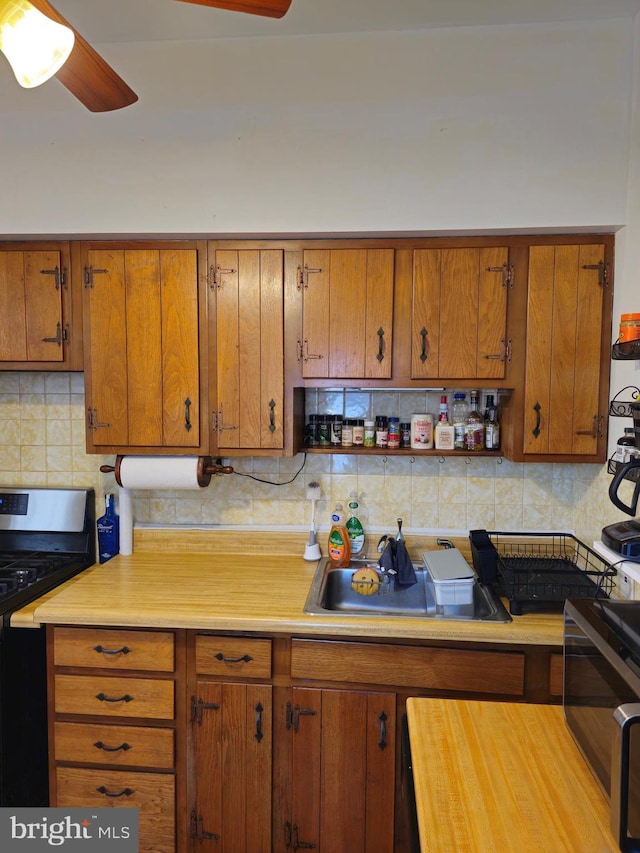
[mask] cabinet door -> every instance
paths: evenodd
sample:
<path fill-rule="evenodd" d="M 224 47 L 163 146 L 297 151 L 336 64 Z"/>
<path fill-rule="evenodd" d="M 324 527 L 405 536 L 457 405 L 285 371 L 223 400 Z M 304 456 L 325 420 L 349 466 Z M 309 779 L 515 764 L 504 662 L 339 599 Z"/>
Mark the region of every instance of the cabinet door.
<path fill-rule="evenodd" d="M 196 783 L 196 800 L 191 813 L 190 831 L 192 850 L 221 853 L 271 853 L 272 723 L 272 689 L 269 685 L 233 683 L 210 683 L 198 681 L 197 694 L 192 700 L 192 728 Z"/>
<path fill-rule="evenodd" d="M 304 250 L 303 267 L 300 271 L 303 294 L 303 326 L 302 357 L 304 378 L 391 378 L 394 268 L 394 251 L 390 249 L 329 249 L 325 250 Z"/>
<path fill-rule="evenodd" d="M 602 337 L 604 244 L 587 245 L 535 246 L 529 249 L 529 268 L 523 451 L 532 454 L 561 454 L 582 455 L 597 454 L 601 414 L 599 410 L 601 363 L 600 341 Z"/>
<path fill-rule="evenodd" d="M 217 415 L 213 418 L 217 431 L 217 449 L 258 448 L 282 449 L 283 445 L 284 351 L 283 309 L 283 250 L 249 250 L 220 250 L 215 252 L 216 345 L 217 397 Z"/>
<path fill-rule="evenodd" d="M 60 251 L 0 251 L 0 362 L 62 362 L 64 358 L 63 342 L 67 339 L 68 331 L 63 327 L 62 306 L 62 278 L 63 274 Z"/>
<path fill-rule="evenodd" d="M 394 825 L 395 727 L 395 694 L 293 688 L 290 709 L 289 731 L 293 742 L 291 753 L 292 769 L 291 818 L 284 832 L 285 841 L 290 847 L 315 845 L 320 853 L 387 853 L 393 849 Z"/>
<path fill-rule="evenodd" d="M 411 377 L 415 379 L 446 378 L 472 379 L 501 379 L 505 377 L 507 292 L 509 278 L 508 249 L 504 247 L 421 249 L 414 250 L 413 291 L 411 329 Z"/>
<path fill-rule="evenodd" d="M 122 448 L 163 447 L 196 448 L 200 445 L 199 417 L 198 272 L 196 249 L 113 249 L 88 250 L 85 263 L 85 334 L 89 444 Z"/>

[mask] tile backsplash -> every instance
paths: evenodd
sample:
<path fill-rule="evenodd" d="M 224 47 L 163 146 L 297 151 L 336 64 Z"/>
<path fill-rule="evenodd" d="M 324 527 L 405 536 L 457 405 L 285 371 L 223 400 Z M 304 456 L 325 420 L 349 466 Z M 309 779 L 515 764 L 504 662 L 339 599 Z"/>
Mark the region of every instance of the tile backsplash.
<path fill-rule="evenodd" d="M 136 492 L 133 499 L 136 521 L 167 524 L 285 526 L 304 527 L 309 525 L 310 507 L 306 499 L 306 486 L 314 480 L 321 484 L 322 496 L 315 511 L 320 532 L 328 530 L 330 512 L 334 501 L 347 502 L 350 491 L 358 491 L 363 523 L 372 532 L 394 530 L 397 517 L 404 518 L 404 531 L 464 531 L 475 528 L 510 530 L 572 530 L 588 544 L 599 537 L 602 526 L 624 517 L 610 503 L 607 492 L 610 479 L 603 464 L 522 464 L 491 457 L 388 456 L 360 455 L 356 452 L 345 454 L 307 454 L 289 458 L 251 457 L 230 459 L 236 474 L 215 477 L 208 488 L 196 491 Z M 99 466 L 114 459 L 85 454 L 84 375 L 76 373 L 0 372 L 0 484 L 13 485 L 94 487 L 101 509 L 103 492 L 114 489 L 113 476 L 100 474 Z M 308 411 L 334 410 L 357 418 L 358 413 L 407 415 L 414 411 L 436 411 L 440 392 L 401 392 L 359 392 L 325 391 L 308 394 Z"/>

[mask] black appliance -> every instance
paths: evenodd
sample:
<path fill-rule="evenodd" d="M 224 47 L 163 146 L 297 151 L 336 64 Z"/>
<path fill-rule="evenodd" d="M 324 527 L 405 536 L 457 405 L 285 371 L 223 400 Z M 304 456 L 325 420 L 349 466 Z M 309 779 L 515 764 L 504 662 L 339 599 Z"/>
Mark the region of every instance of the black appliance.
<path fill-rule="evenodd" d="M 48 763 L 46 665 L 45 628 L 11 627 L 11 618 L 14 613 L 95 562 L 95 495 L 92 489 L 0 488 L 0 806 L 48 806 Z"/>
<path fill-rule="evenodd" d="M 640 602 L 597 599 L 566 601 L 564 613 L 564 681 L 563 698 L 564 714 L 568 728 L 610 803 L 612 833 L 624 853 L 638 853 L 640 847 Z"/>
<path fill-rule="evenodd" d="M 638 501 L 640 494 L 640 458 L 636 458 L 618 467 L 609 488 L 609 496 L 613 504 L 619 509 L 631 516 L 636 516 Z M 635 519 L 612 524 L 603 528 L 601 536 L 603 543 L 626 560 L 640 561 L 640 519 Z M 618 491 L 622 482 L 627 479 L 635 480 L 635 485 L 630 505 L 625 504 L 618 496 Z M 630 407 L 634 423 L 634 434 L 635 446 L 640 449 L 640 403 L 632 403 Z"/>

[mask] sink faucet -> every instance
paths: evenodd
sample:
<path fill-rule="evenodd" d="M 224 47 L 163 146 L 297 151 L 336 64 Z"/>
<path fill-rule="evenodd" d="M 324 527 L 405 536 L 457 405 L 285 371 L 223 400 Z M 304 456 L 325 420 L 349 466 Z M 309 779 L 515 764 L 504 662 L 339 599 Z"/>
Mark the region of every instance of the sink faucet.
<path fill-rule="evenodd" d="M 402 529 L 403 520 L 400 516 L 397 520 L 398 528 L 397 534 L 393 538 L 393 535 L 383 534 L 380 538 L 377 545 L 377 553 L 383 553 L 389 541 L 395 538 L 399 542 L 406 542 Z"/>

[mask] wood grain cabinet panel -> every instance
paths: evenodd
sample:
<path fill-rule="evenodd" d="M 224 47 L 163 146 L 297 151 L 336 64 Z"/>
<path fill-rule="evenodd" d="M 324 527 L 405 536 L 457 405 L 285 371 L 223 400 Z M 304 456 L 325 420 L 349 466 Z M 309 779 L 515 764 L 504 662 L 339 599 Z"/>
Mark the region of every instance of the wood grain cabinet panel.
<path fill-rule="evenodd" d="M 583 245 L 534 246 L 529 251 L 528 319 L 525 402 L 524 454 L 540 454 L 595 455 L 598 450 L 598 434 L 605 429 L 599 419 L 605 416 L 600 400 L 601 339 L 605 289 L 603 274 L 605 259 L 605 244 Z"/>
<path fill-rule="evenodd" d="M 337 249 L 305 249 L 300 274 L 303 303 L 303 325 L 301 347 L 303 378 L 344 378 L 387 379 L 391 377 L 393 336 L 394 250 L 382 248 Z"/>
<path fill-rule="evenodd" d="M 55 675 L 55 712 L 61 714 L 73 714 L 145 718 L 171 720 L 174 716 L 174 682 L 169 680 L 80 675 L 59 675 Z"/>
<path fill-rule="evenodd" d="M 27 370 L 81 370 L 82 329 L 80 303 L 74 316 L 74 296 L 71 291 L 70 260 L 70 248 L 68 243 L 38 243 L 29 244 L 3 244 L 0 250 L 0 369 Z"/>
<path fill-rule="evenodd" d="M 524 655 L 516 652 L 481 651 L 432 647 L 375 645 L 366 643 L 293 639 L 291 654 L 291 677 L 296 678 L 389 685 L 399 689 L 404 687 L 434 690 L 503 694 L 520 696 L 524 694 Z"/>
<path fill-rule="evenodd" d="M 221 637 L 205 635 L 196 635 L 196 670 L 201 675 L 216 675 L 229 677 L 270 678 L 272 663 L 272 644 L 270 639 L 265 639 L 234 637 Z"/>
<path fill-rule="evenodd" d="M 284 445 L 284 251 L 276 249 L 217 249 L 213 243 L 211 249 L 210 316 L 215 318 L 215 359 L 216 381 L 210 396 L 215 401 L 212 423 L 215 444 L 219 450 L 281 450 Z"/>
<path fill-rule="evenodd" d="M 509 273 L 508 247 L 488 247 L 484 248 L 450 248 L 416 249 L 414 253 L 413 290 L 411 328 L 411 378 L 416 379 L 446 378 L 468 380 L 504 379 L 506 368 L 507 277 Z"/>
<path fill-rule="evenodd" d="M 66 762 L 131 766 L 173 770 L 175 763 L 175 732 L 171 729 L 152 728 L 141 726 L 127 726 L 64 722 L 54 722 L 54 735 L 55 761 Z"/>
<path fill-rule="evenodd" d="M 87 419 L 87 448 L 94 452 L 158 449 L 197 450 L 201 447 L 200 320 L 200 274 L 205 275 L 206 266 L 195 245 L 170 245 L 158 243 L 137 246 L 124 244 L 83 244 L 85 360 Z"/>
<path fill-rule="evenodd" d="M 174 671 L 174 635 L 168 632 L 144 632 L 120 630 L 55 627 L 53 631 L 54 641 L 54 664 L 58 666 L 81 667 L 93 667 L 120 670 Z"/>
<path fill-rule="evenodd" d="M 169 774 L 93 769 L 63 766 L 56 769 L 57 807 L 108 807 L 121 808 L 134 807 L 139 809 L 139 853 L 176 853 L 174 804 L 175 792 L 175 775 Z"/>

